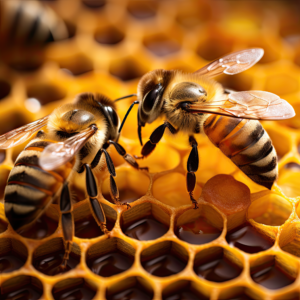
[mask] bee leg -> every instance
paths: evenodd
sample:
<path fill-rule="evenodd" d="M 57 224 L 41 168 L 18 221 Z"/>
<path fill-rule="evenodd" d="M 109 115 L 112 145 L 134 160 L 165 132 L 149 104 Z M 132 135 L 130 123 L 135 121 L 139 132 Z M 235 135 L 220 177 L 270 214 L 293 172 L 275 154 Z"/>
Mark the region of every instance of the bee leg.
<path fill-rule="evenodd" d="M 102 152 L 105 154 L 108 170 L 110 174 L 110 191 L 111 197 L 116 205 L 127 205 L 127 208 L 130 208 L 130 205 L 127 203 L 121 203 L 119 199 L 119 192 L 117 186 L 113 177 L 117 176 L 116 175 L 115 168 L 110 156 L 106 150 L 102 148 Z"/>
<path fill-rule="evenodd" d="M 126 150 L 118 143 L 114 141 L 110 140 L 109 139 L 109 144 L 112 144 L 120 155 L 124 158 L 124 160 L 128 163 L 133 167 L 138 170 L 144 170 L 148 171 L 148 167 L 139 167 L 138 163 L 136 161 L 130 154 L 126 153 Z"/>
<path fill-rule="evenodd" d="M 98 191 L 96 181 L 93 173 L 89 165 L 85 163 L 86 175 L 86 185 L 87 191 L 89 198 L 90 207 L 94 218 L 96 222 L 101 229 L 104 234 L 108 234 L 109 232 L 106 227 L 106 219 L 104 211 L 102 206 L 97 199 L 98 193 Z"/>
<path fill-rule="evenodd" d="M 194 209 L 197 209 L 198 207 L 197 201 L 194 199 L 193 194 L 194 189 L 196 184 L 196 178 L 195 173 L 198 169 L 199 163 L 198 149 L 197 146 L 198 146 L 197 142 L 194 137 L 195 136 L 190 136 L 189 138 L 189 142 L 192 147 L 187 163 L 187 171 L 188 171 L 186 179 L 187 179 L 187 189 L 190 196 L 191 202 L 195 205 Z"/>
<path fill-rule="evenodd" d="M 135 156 L 136 159 L 140 159 L 146 157 L 152 153 L 155 148 L 157 143 L 160 141 L 163 136 L 164 133 L 166 128 L 168 128 L 172 134 L 174 134 L 178 132 L 178 129 L 175 129 L 169 122 L 165 121 L 164 124 L 161 125 L 154 130 L 151 135 L 148 142 L 143 146 L 141 153 L 143 155 L 139 156 Z"/>
<path fill-rule="evenodd" d="M 65 182 L 62 189 L 60 199 L 60 200 L 61 222 L 63 231 L 63 236 L 65 244 L 65 253 L 60 267 L 62 270 L 66 269 L 69 257 L 71 250 L 72 242 L 74 234 L 74 224 L 72 210 L 72 206 L 70 194 L 68 184 L 68 182 Z"/>

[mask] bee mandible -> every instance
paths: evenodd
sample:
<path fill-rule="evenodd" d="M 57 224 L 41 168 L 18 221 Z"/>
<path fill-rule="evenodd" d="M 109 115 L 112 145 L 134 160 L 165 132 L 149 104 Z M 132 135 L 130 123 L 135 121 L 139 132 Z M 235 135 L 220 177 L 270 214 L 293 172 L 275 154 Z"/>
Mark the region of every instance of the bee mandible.
<path fill-rule="evenodd" d="M 221 84 L 212 78 L 218 75 L 223 74 L 233 75 L 245 71 L 259 61 L 264 54 L 264 50 L 260 48 L 253 48 L 232 53 L 214 61 L 193 73 L 184 73 L 178 70 L 166 70 L 160 69 L 149 72 L 142 77 L 138 85 L 137 94 L 129 95 L 116 100 L 137 96 L 137 100 L 130 106 L 120 127 L 122 128 L 126 119 L 134 104 L 139 104 L 138 111 L 138 137 L 142 146 L 141 130 L 147 123 L 151 123 L 159 117 L 165 117 L 164 123 L 154 130 L 149 140 L 143 147 L 141 151 L 141 158 L 148 156 L 155 148 L 157 144 L 161 139 L 167 127 L 172 135 L 180 131 L 186 133 L 189 137 L 189 143 L 192 148 L 187 163 L 187 190 L 193 205 L 197 208 L 197 202 L 193 196 L 196 180 L 195 172 L 198 170 L 199 162 L 197 142 L 193 134 L 205 133 L 213 144 L 218 148 L 237 165 L 239 169 L 255 182 L 270 189 L 277 177 L 278 172 L 276 152 L 269 136 L 258 120 L 281 120 L 291 118 L 295 115 L 294 109 L 289 103 L 273 93 L 262 91 L 245 91 L 237 92 L 224 89 Z"/>

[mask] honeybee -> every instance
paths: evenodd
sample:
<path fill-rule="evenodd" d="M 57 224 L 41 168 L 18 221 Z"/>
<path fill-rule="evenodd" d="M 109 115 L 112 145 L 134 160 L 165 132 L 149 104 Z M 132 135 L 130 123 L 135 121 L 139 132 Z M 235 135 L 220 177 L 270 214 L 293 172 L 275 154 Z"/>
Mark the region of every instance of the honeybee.
<path fill-rule="evenodd" d="M 214 61 L 193 73 L 187 74 L 177 70 L 155 70 L 144 75 L 139 82 L 137 94 L 133 94 L 117 99 L 118 100 L 136 95 L 137 99 L 129 108 L 120 128 L 121 129 L 128 115 L 134 104 L 139 104 L 138 111 L 138 137 L 142 146 L 141 129 L 147 123 L 151 123 L 162 116 L 166 119 L 163 124 L 154 130 L 149 140 L 142 148 L 140 158 L 148 156 L 155 148 L 157 144 L 161 139 L 167 127 L 172 134 L 182 131 L 189 136 L 189 143 L 192 148 L 187 163 L 187 190 L 193 204 L 198 207 L 197 202 L 193 196 L 196 180 L 195 172 L 198 170 L 199 162 L 197 144 L 194 134 L 205 133 L 213 144 L 217 147 L 251 179 L 255 182 L 270 189 L 277 177 L 278 172 L 276 152 L 269 136 L 258 120 L 279 120 L 291 118 L 296 114 L 290 104 L 276 95 L 268 92 L 260 91 L 247 91 L 237 92 L 224 89 L 221 84 L 211 78 L 223 73 L 233 75 L 244 71 L 259 61 L 264 54 L 264 50 L 259 48 L 253 48 L 232 53 Z"/>
<path fill-rule="evenodd" d="M 0 149 L 6 149 L 15 146 L 30 138 L 33 133 L 37 132 L 36 135 L 19 155 L 9 175 L 5 191 L 5 214 L 13 229 L 17 231 L 36 220 L 48 207 L 56 197 L 60 196 L 61 221 L 65 246 L 65 253 L 61 267 L 65 267 L 70 254 L 74 231 L 71 197 L 68 185 L 74 173 L 86 171 L 86 186 L 90 207 L 94 218 L 103 232 L 107 234 L 105 214 L 101 205 L 97 200 L 98 192 L 96 181 L 92 169 L 98 167 L 102 153 L 104 154 L 108 170 L 110 174 L 110 189 L 111 197 L 117 205 L 125 205 L 120 203 L 118 189 L 114 179 L 116 174 L 113 162 L 107 150 L 110 145 L 114 146 L 119 154 L 134 168 L 139 169 L 138 165 L 133 157 L 126 153 L 125 149 L 117 142 L 119 120 L 116 110 L 115 103 L 104 95 L 87 93 L 77 95 L 73 103 L 63 105 L 54 110 L 52 114 L 0 136 Z M 39 130 L 46 125 L 45 131 Z"/>
<path fill-rule="evenodd" d="M 12 64 L 26 64 L 26 59 L 29 58 L 36 60 L 42 55 L 41 49 L 49 42 L 61 40 L 67 38 L 69 35 L 68 29 L 65 22 L 51 9 L 49 7 L 38 1 L 0 1 L 0 51 L 2 59 Z"/>

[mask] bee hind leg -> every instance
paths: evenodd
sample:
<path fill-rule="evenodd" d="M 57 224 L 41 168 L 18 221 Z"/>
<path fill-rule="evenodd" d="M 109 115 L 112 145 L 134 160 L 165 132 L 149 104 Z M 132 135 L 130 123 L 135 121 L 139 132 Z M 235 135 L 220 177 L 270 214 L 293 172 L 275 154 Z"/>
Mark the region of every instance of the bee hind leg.
<path fill-rule="evenodd" d="M 98 196 L 98 191 L 96 181 L 93 173 L 89 165 L 85 163 L 86 175 L 86 185 L 87 191 L 89 198 L 90 209 L 91 209 L 93 216 L 96 222 L 101 229 L 104 234 L 109 234 L 109 232 L 106 227 L 106 219 L 104 211 L 102 206 L 99 202 L 97 198 Z"/>
<path fill-rule="evenodd" d="M 62 226 L 64 243 L 65 243 L 65 252 L 62 263 L 61 262 L 60 268 L 61 270 L 65 270 L 67 266 L 67 261 L 68 263 L 70 252 L 71 254 L 71 249 L 73 241 L 74 231 L 73 211 L 72 206 L 70 194 L 68 184 L 68 182 L 65 182 L 62 189 L 60 199 L 61 222 Z"/>
<path fill-rule="evenodd" d="M 187 181 L 187 189 L 190 196 L 190 198 L 195 207 L 193 208 L 195 209 L 199 208 L 198 207 L 197 201 L 195 199 L 193 195 L 193 193 L 196 183 L 196 177 L 195 173 L 198 169 L 199 165 L 199 161 L 198 150 L 197 146 L 198 146 L 197 142 L 194 137 L 195 136 L 190 136 L 189 138 L 189 142 L 192 147 L 187 163 L 187 171 L 188 171 L 186 179 Z"/>

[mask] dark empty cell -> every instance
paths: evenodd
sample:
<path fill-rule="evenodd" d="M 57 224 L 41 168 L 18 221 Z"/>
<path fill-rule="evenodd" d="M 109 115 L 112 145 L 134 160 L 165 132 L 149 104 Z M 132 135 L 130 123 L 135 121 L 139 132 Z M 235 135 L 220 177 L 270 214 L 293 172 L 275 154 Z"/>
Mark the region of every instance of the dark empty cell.
<path fill-rule="evenodd" d="M 296 63 L 299 67 L 300 65 L 300 52 L 298 52 L 295 57 L 294 59 L 295 65 Z M 300 35 L 299 38 L 300 40 Z"/>
<path fill-rule="evenodd" d="M 130 203 L 135 201 L 143 196 L 143 195 L 138 193 L 135 191 L 131 189 L 127 188 L 128 189 L 123 189 L 119 190 L 120 200 L 121 203 L 126 203 L 124 202 Z M 114 202 L 112 199 L 110 194 L 104 194 L 103 197 L 107 200 L 114 204 Z"/>
<path fill-rule="evenodd" d="M 118 250 L 105 255 L 87 260 L 87 264 L 91 271 L 96 274 L 105 277 L 109 277 L 118 274 L 127 270 L 131 267 L 134 261 L 134 258 Z"/>
<path fill-rule="evenodd" d="M 296 280 L 292 277 L 283 270 L 276 264 L 274 260 L 272 260 L 254 268 L 251 271 L 251 276 L 254 282 L 255 282 L 261 285 L 266 288 L 271 289 L 278 289 L 282 288 L 291 284 Z"/>
<path fill-rule="evenodd" d="M 0 81 L 0 100 L 4 98 L 9 95 L 10 91 L 11 91 L 11 87 L 9 83 L 5 81 L 1 80 Z"/>
<path fill-rule="evenodd" d="M 158 238 L 162 236 L 167 232 L 169 228 L 164 224 L 155 219 L 153 216 L 147 216 L 143 218 L 125 226 L 123 227 L 122 225 L 122 229 L 124 233 L 124 234 L 132 238 L 143 241 L 146 240 L 152 240 Z"/>
<path fill-rule="evenodd" d="M 225 88 L 238 91 L 244 91 L 251 90 L 253 81 L 253 78 L 245 74 L 236 74 L 238 75 L 234 75 L 230 76 L 226 75 L 221 76 L 218 80 L 223 86 Z"/>
<path fill-rule="evenodd" d="M 43 105 L 59 100 L 65 97 L 65 92 L 57 86 L 44 84 L 39 84 L 41 85 L 35 85 L 28 87 L 27 92 L 28 99 L 29 98 L 34 98 L 36 99 Z"/>
<path fill-rule="evenodd" d="M 208 298 L 203 295 L 201 295 L 198 293 L 193 292 L 189 287 L 185 287 L 167 296 L 163 297 L 163 300 L 206 300 L 210 299 Z"/>
<path fill-rule="evenodd" d="M 220 236 L 221 232 L 221 231 L 211 225 L 207 222 L 205 218 L 201 217 L 198 218 L 198 219 L 190 223 L 185 224 L 177 228 L 175 232 L 179 239 L 180 239 L 189 243 L 198 245 L 208 243 L 214 240 Z"/>
<path fill-rule="evenodd" d="M 196 51 L 198 55 L 206 60 L 211 61 L 219 58 L 226 55 L 231 52 L 232 52 L 233 42 L 229 40 L 225 41 L 226 40 L 217 39 L 213 39 L 213 38 L 205 41 L 201 44 L 198 47 Z"/>
<path fill-rule="evenodd" d="M 78 56 L 72 58 L 61 63 L 60 62 L 60 67 L 65 71 L 74 76 L 78 76 L 84 74 L 93 70 L 93 66 L 92 61 L 88 58 L 82 55 L 78 55 Z"/>
<path fill-rule="evenodd" d="M 115 63 L 115 64 L 110 66 L 109 71 L 111 74 L 115 76 L 124 81 L 127 81 L 141 77 L 145 72 L 143 71 L 141 66 L 135 61 L 131 59 L 127 59 L 127 60 L 120 61 Z"/>
<path fill-rule="evenodd" d="M 1 117 L 0 136 L 1 135 L 19 127 L 23 126 L 23 125 L 27 124 L 27 120 L 25 116 L 19 112 L 12 112 L 10 113 L 2 114 Z"/>
<path fill-rule="evenodd" d="M 25 228 L 18 231 L 18 235 L 19 234 L 24 237 L 34 239 L 42 239 L 49 236 L 54 233 L 58 226 L 58 221 L 56 221 L 52 219 L 46 215 L 43 215 L 34 222 Z"/>
<path fill-rule="evenodd" d="M 1 300 L 10 300 L 14 299 L 19 300 L 36 300 L 41 299 L 41 297 L 43 293 L 43 289 L 42 284 L 37 278 L 21 275 L 19 280 L 15 280 L 16 278 L 14 277 L 4 282 L 2 286 L 3 294 L 1 292 Z M 3 287 L 7 284 L 9 291 L 5 292 Z M 8 284 L 8 281 L 12 281 L 12 282 Z"/>
<path fill-rule="evenodd" d="M 82 0 L 82 3 L 87 7 L 92 9 L 96 9 L 101 8 L 106 4 L 106 0 Z"/>
<path fill-rule="evenodd" d="M 234 279 L 239 276 L 242 270 L 240 267 L 234 264 L 222 255 L 215 255 L 208 257 L 199 263 L 195 264 L 194 269 L 195 273 L 200 277 L 210 281 L 217 282 L 223 282 Z"/>
<path fill-rule="evenodd" d="M 295 171 L 300 171 L 300 165 L 296 163 L 292 162 L 291 163 L 287 163 L 284 167 L 286 169 L 292 170 Z M 298 153 L 300 150 L 300 148 L 298 144 Z"/>
<path fill-rule="evenodd" d="M 75 222 L 75 236 L 81 238 L 85 239 L 89 239 L 101 236 L 103 235 L 103 233 L 93 217 L 94 216 L 89 216 L 85 218 Z M 106 225 L 108 230 L 110 231 L 113 229 L 115 222 L 113 222 L 109 220 L 107 220 Z"/>
<path fill-rule="evenodd" d="M 8 223 L 5 221 L 1 219 L 0 220 L 0 233 L 2 233 L 6 231 L 8 227 Z"/>
<path fill-rule="evenodd" d="M 64 273 L 70 270 L 75 268 L 78 264 L 80 260 L 80 257 L 72 252 L 70 254 L 69 261 L 68 259 L 66 269 L 62 270 L 61 265 L 65 251 L 63 250 L 62 250 L 50 253 L 41 257 L 35 258 L 33 260 L 33 265 L 36 269 L 42 273 L 47 275 L 54 276 L 58 274 Z"/>
<path fill-rule="evenodd" d="M 134 18 L 139 19 L 146 19 L 153 18 L 156 14 L 156 13 L 158 6 L 156 1 L 141 1 L 138 0 L 129 2 L 127 8 L 128 11 Z"/>
<path fill-rule="evenodd" d="M 7 59 L 7 64 L 13 69 L 19 72 L 33 72 L 40 68 L 44 61 L 44 57 L 43 50 L 39 47 L 35 47 L 37 48 L 27 49 L 20 49 L 20 53 L 15 53 L 8 61 Z"/>
<path fill-rule="evenodd" d="M 111 26 L 101 29 L 97 30 L 95 34 L 95 39 L 98 43 L 108 45 L 114 45 L 121 42 L 124 38 L 124 33 L 117 29 L 117 28 Z"/>
<path fill-rule="evenodd" d="M 13 250 L 10 250 L 9 252 L 5 254 L 1 254 L 0 259 L 0 273 L 8 273 L 19 269 L 25 264 L 26 260 L 26 258 L 21 256 Z"/>
<path fill-rule="evenodd" d="M 140 284 L 138 284 L 133 287 L 131 287 L 122 291 L 108 296 L 107 294 L 106 299 L 108 300 L 133 300 L 152 300 L 153 298 L 153 293 L 150 293 L 143 288 Z"/>
<path fill-rule="evenodd" d="M 73 38 L 75 36 L 76 32 L 76 26 L 72 23 L 68 21 L 65 21 L 66 26 L 68 31 L 68 35 L 67 39 Z"/>
<path fill-rule="evenodd" d="M 172 254 L 164 254 L 157 257 L 146 260 L 142 262 L 142 265 L 147 272 L 155 276 L 162 277 L 170 276 L 178 273 L 182 271 L 185 267 L 187 263 L 181 259 Z"/>
<path fill-rule="evenodd" d="M 272 247 L 274 243 L 269 239 L 265 236 L 260 233 L 253 227 L 250 224 L 246 223 L 231 231 L 226 235 L 226 239 L 229 245 L 238 248 L 243 251 L 249 253 L 255 253 L 266 250 Z"/>
<path fill-rule="evenodd" d="M 74 285 L 69 283 L 67 287 L 63 288 L 59 288 L 59 289 L 54 286 L 53 291 L 52 289 L 52 294 L 55 300 L 89 300 L 93 299 L 97 291 L 85 282 L 82 279 L 83 283 L 78 282 L 78 278 L 77 277 L 74 281 Z"/>
<path fill-rule="evenodd" d="M 245 294 L 241 294 L 234 297 L 235 298 L 230 298 L 230 300 L 253 300 L 253 298 L 251 298 Z"/>
<path fill-rule="evenodd" d="M 176 52 L 179 51 L 180 47 L 178 43 L 176 41 L 172 40 L 167 37 L 162 35 L 158 35 L 158 36 L 153 37 L 146 39 L 145 38 L 144 44 L 148 50 L 152 52 L 154 55 L 159 56 L 166 56 Z"/>

